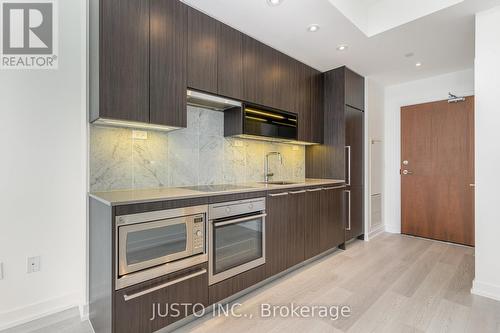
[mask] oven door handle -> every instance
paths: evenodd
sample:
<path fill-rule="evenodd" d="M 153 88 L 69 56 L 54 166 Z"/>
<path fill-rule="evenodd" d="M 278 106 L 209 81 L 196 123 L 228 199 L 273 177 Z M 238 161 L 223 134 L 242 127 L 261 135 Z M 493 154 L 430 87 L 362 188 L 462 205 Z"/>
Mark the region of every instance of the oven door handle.
<path fill-rule="evenodd" d="M 220 222 L 214 222 L 213 225 L 215 227 L 219 227 L 227 225 L 239 223 L 255 219 L 260 218 L 266 217 L 267 215 L 266 213 L 262 213 L 264 214 L 254 215 L 242 218 L 232 220 Z"/>

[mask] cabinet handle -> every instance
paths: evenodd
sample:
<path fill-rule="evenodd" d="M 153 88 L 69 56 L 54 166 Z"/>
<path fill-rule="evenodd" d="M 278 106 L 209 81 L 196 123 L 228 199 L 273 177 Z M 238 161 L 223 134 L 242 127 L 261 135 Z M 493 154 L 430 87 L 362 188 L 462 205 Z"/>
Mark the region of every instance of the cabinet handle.
<path fill-rule="evenodd" d="M 288 192 L 282 192 L 284 193 L 270 194 L 268 195 L 271 197 L 276 197 L 285 196 L 289 194 Z"/>
<path fill-rule="evenodd" d="M 324 189 L 322 188 L 317 188 L 315 189 L 308 189 L 307 192 L 314 192 L 321 191 Z"/>
<path fill-rule="evenodd" d="M 344 185 L 341 186 L 333 187 L 323 188 L 323 190 L 327 191 L 339 189 L 347 187 Z"/>
<path fill-rule="evenodd" d="M 296 191 L 288 192 L 291 194 L 299 194 L 306 193 L 306 191 L 304 190 L 299 190 L 301 191 Z"/>
<path fill-rule="evenodd" d="M 351 191 L 349 190 L 344 191 L 348 194 L 348 225 L 346 229 L 346 230 L 350 231 L 351 229 Z"/>
<path fill-rule="evenodd" d="M 153 292 L 162 289 L 179 283 L 192 278 L 208 273 L 206 269 L 202 269 L 199 271 L 180 278 L 170 281 L 152 288 L 136 293 L 129 295 L 125 295 L 123 296 L 125 301 L 128 301 L 136 298 Z"/>
<path fill-rule="evenodd" d="M 351 185 L 351 146 L 346 146 L 345 148 L 347 151 L 347 174 L 346 185 L 349 186 Z"/>

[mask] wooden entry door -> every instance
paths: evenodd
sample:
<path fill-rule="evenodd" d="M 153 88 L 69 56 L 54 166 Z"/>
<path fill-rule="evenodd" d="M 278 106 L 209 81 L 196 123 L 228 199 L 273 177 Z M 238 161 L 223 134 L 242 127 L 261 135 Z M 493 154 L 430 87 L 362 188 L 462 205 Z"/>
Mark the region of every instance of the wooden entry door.
<path fill-rule="evenodd" d="M 451 103 L 443 101 L 403 107 L 401 113 L 401 187 L 402 233 L 417 236 L 467 245 L 474 246 L 474 96 L 466 98 L 465 102 Z"/>

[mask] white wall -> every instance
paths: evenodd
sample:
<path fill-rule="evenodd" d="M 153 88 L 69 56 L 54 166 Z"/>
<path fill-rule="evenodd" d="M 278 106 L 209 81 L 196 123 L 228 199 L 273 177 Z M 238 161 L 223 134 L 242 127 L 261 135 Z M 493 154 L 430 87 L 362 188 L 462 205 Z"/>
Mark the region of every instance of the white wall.
<path fill-rule="evenodd" d="M 86 123 L 85 100 L 85 26 L 86 0 L 65 0 L 59 2 L 59 70 L 0 71 L 0 150 L 2 154 L 0 166 L 0 213 L 0 260 L 4 265 L 4 279 L 0 281 L 0 329 L 49 313 L 73 306 L 82 305 L 85 301 L 86 187 Z M 27 256 L 41 256 L 41 272 L 27 274 Z"/>
<path fill-rule="evenodd" d="M 500 261 L 498 257 L 500 253 L 500 243 L 498 239 L 500 232 L 500 210 L 498 210 L 500 181 L 498 171 L 500 164 L 500 150 L 499 146 L 500 138 L 500 115 L 498 103 L 498 96 L 500 96 L 500 6 L 492 10 L 477 14 L 476 19 L 476 79 L 475 83 L 476 93 L 475 119 L 476 169 L 476 207 L 475 216 L 476 238 L 475 267 L 476 273 L 472 291 L 474 293 L 500 300 Z"/>
<path fill-rule="evenodd" d="M 385 183 L 383 191 L 385 195 L 383 211 L 387 231 L 397 233 L 401 233 L 401 211 L 400 207 L 401 193 L 400 177 L 399 173 L 400 167 L 400 108 L 403 106 L 448 99 L 448 91 L 458 95 L 474 95 L 474 69 L 469 69 L 462 71 L 456 72 L 393 86 L 386 87 L 385 94 L 384 133 L 385 140 L 384 147 L 384 158 L 385 162 L 384 175 Z"/>
<path fill-rule="evenodd" d="M 384 174 L 383 155 L 384 129 L 384 86 L 369 77 L 366 80 L 366 100 L 367 132 L 365 144 L 367 149 L 366 168 L 367 178 L 366 185 L 366 199 L 367 205 L 366 214 L 367 218 L 365 230 L 368 230 L 368 235 L 374 235 L 383 228 L 383 217 L 379 218 L 381 223 L 377 224 L 377 218 L 372 219 L 372 216 L 377 216 L 382 207 L 377 206 L 379 198 L 383 198 L 383 178 Z"/>

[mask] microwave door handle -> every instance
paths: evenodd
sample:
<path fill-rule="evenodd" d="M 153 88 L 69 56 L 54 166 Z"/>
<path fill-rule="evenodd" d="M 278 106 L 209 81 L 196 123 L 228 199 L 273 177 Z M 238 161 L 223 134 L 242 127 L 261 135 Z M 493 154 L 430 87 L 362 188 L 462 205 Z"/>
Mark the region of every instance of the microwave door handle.
<path fill-rule="evenodd" d="M 156 291 L 162 289 L 179 283 L 184 281 L 204 274 L 207 273 L 207 269 L 202 269 L 199 271 L 180 278 L 170 281 L 152 288 L 136 293 L 129 295 L 126 294 L 123 296 L 125 301 L 128 301 L 142 296 Z"/>
<path fill-rule="evenodd" d="M 260 218 L 266 217 L 267 215 L 266 213 L 262 213 L 264 214 L 255 215 L 247 217 L 237 219 L 221 222 L 216 222 L 214 223 L 214 227 L 219 227 L 227 225 L 239 223 Z"/>

